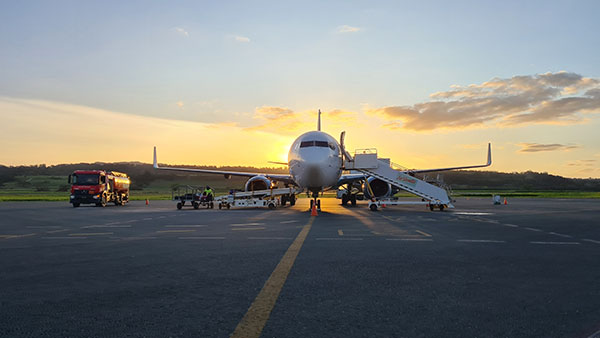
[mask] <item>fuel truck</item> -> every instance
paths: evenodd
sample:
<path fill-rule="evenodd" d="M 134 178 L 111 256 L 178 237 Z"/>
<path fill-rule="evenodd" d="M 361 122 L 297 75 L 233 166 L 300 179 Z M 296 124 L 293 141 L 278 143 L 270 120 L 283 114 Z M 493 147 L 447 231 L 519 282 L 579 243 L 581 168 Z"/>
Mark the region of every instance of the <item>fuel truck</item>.
<path fill-rule="evenodd" d="M 130 179 L 127 174 L 113 171 L 95 170 L 76 170 L 69 176 L 68 181 L 71 185 L 71 189 L 70 202 L 74 207 L 78 207 L 82 204 L 94 204 L 99 207 L 104 207 L 111 202 L 117 205 L 123 205 L 129 201 L 129 193 Z"/>

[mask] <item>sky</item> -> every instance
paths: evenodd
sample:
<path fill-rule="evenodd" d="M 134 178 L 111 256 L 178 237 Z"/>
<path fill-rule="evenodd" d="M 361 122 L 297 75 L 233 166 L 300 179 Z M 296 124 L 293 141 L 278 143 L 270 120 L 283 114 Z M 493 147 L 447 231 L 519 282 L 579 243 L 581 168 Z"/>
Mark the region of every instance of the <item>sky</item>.
<path fill-rule="evenodd" d="M 269 161 L 286 161 L 289 146 L 299 134 L 316 128 L 316 110 L 323 110 L 323 130 L 337 138 L 345 130 L 348 149 L 377 148 L 380 155 L 409 168 L 430 168 L 483 163 L 488 142 L 492 143 L 494 164 L 490 169 L 505 172 L 539 171 L 571 177 L 600 177 L 600 32 L 599 1 L 327 1 L 154 1 L 30 1 L 0 3 L 0 165 L 130 161 L 152 162 L 152 146 L 158 146 L 159 162 L 173 164 L 270 166 Z"/>

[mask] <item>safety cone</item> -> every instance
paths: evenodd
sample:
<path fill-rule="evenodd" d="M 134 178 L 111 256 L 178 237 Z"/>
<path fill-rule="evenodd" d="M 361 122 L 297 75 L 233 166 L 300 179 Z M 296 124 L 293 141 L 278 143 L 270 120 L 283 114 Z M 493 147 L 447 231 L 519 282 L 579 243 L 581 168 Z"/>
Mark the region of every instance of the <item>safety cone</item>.
<path fill-rule="evenodd" d="M 145 201 L 146 206 L 147 205 L 149 205 L 149 201 L 147 198 Z"/>
<path fill-rule="evenodd" d="M 504 199 L 504 205 L 505 205 L 509 204 L 507 202 L 506 196 Z"/>
<path fill-rule="evenodd" d="M 311 212 L 311 216 L 316 216 L 318 215 L 316 205 L 313 205 Z"/>

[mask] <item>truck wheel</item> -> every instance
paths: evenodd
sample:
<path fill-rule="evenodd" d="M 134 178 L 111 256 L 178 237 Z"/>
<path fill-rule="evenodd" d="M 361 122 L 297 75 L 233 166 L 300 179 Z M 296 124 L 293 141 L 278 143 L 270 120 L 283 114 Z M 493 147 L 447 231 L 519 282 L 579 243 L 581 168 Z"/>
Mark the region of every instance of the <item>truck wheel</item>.
<path fill-rule="evenodd" d="M 345 206 L 346 205 L 348 201 L 347 194 L 343 194 L 345 195 L 342 195 L 341 201 L 341 205 Z"/>
<path fill-rule="evenodd" d="M 106 198 L 106 196 L 102 196 L 101 200 L 96 204 L 99 207 L 106 207 L 107 203 Z"/>
<path fill-rule="evenodd" d="M 376 204 L 371 204 L 369 208 L 370 208 L 371 211 L 377 211 L 378 208 Z"/>
<path fill-rule="evenodd" d="M 352 206 L 356 206 L 357 203 L 356 194 L 352 194 L 350 198 L 351 204 Z"/>
<path fill-rule="evenodd" d="M 181 204 L 183 203 L 179 202 L 177 204 L 177 209 L 180 210 L 181 210 L 183 205 Z"/>
<path fill-rule="evenodd" d="M 213 209 L 214 209 L 214 203 L 212 202 L 210 202 L 210 208 Z"/>
<path fill-rule="evenodd" d="M 194 209 L 199 209 L 199 203 L 195 202 L 193 202 L 193 205 Z"/>
<path fill-rule="evenodd" d="M 296 202 L 296 197 L 293 193 L 292 195 L 290 195 L 289 199 L 291 207 L 292 206 L 294 206 Z"/>
<path fill-rule="evenodd" d="M 433 204 L 429 204 L 429 207 L 432 212 L 434 209 L 434 205 Z"/>
<path fill-rule="evenodd" d="M 444 205 L 440 205 L 439 208 L 440 211 L 443 211 L 444 209 Z"/>
<path fill-rule="evenodd" d="M 275 204 L 271 202 L 271 203 L 268 204 L 268 208 L 270 209 L 274 209 L 276 208 Z"/>
<path fill-rule="evenodd" d="M 78 202 L 74 203 L 73 202 L 73 207 L 76 208 L 80 206 L 80 203 L 76 203 Z"/>
<path fill-rule="evenodd" d="M 229 208 L 231 207 L 229 203 L 227 203 L 226 206 L 227 209 L 231 209 Z"/>
<path fill-rule="evenodd" d="M 223 206 L 222 203 L 219 203 L 218 206 L 219 210 L 221 210 Z"/>

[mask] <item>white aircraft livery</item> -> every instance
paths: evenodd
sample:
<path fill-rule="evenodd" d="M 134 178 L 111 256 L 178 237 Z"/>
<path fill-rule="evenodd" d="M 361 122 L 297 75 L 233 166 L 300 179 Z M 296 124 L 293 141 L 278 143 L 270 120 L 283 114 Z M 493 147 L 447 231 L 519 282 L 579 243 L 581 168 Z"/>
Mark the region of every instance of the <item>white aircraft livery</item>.
<path fill-rule="evenodd" d="M 200 169 L 165 167 L 159 167 L 157 162 L 156 147 L 154 147 L 154 157 L 153 164 L 155 169 L 216 174 L 223 175 L 227 178 L 234 176 L 250 177 L 245 186 L 245 191 L 261 190 L 268 189 L 280 182 L 287 186 L 295 186 L 312 195 L 311 206 L 315 205 L 320 209 L 319 193 L 331 189 L 336 189 L 343 185 L 352 185 L 358 183 L 364 183 L 367 179 L 370 184 L 369 190 L 363 189 L 369 197 L 379 197 L 392 195 L 399 190 L 384 182 L 378 182 L 378 178 L 366 177 L 364 173 L 354 174 L 343 174 L 343 157 L 346 152 L 343 146 L 344 132 L 341 136 L 340 143 L 330 135 L 321 131 L 321 113 L 319 109 L 318 116 L 317 130 L 304 133 L 297 138 L 292 144 L 289 151 L 287 164 L 289 169 L 289 175 Z M 403 172 L 410 175 L 418 173 L 485 167 L 491 165 L 491 145 L 488 145 L 488 159 L 486 164 L 456 167 L 414 170 L 407 170 Z M 355 205 L 357 189 L 348 189 L 349 195 L 346 200 Z M 294 206 L 296 198 L 295 194 L 284 197 Z"/>

